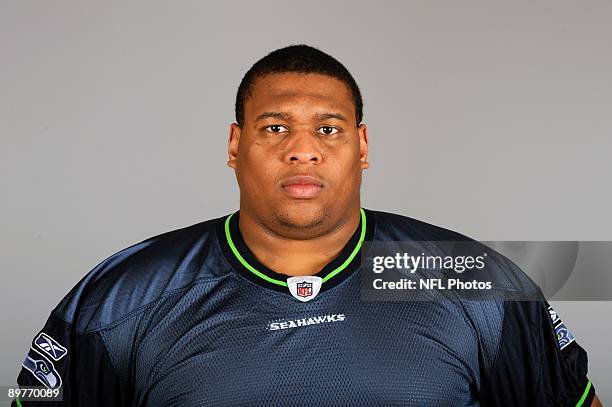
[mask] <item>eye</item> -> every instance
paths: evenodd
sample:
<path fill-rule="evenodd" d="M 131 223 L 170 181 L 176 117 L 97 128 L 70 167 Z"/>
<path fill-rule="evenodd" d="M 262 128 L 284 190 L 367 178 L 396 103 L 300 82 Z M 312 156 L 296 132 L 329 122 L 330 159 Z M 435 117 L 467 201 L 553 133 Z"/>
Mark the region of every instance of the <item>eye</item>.
<path fill-rule="evenodd" d="M 339 130 L 337 128 L 330 126 L 323 126 L 318 129 L 318 133 L 328 135 L 333 135 L 337 133 L 338 133 Z"/>
<path fill-rule="evenodd" d="M 279 125 L 271 125 L 264 128 L 266 129 L 266 130 L 273 133 L 278 133 L 287 132 L 288 130 L 285 126 Z"/>

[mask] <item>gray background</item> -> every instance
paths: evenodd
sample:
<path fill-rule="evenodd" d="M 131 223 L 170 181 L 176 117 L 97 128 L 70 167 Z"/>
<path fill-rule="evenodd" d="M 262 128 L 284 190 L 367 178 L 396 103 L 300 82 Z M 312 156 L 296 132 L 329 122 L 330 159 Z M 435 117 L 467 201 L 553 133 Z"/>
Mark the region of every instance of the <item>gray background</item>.
<path fill-rule="evenodd" d="M 371 167 L 365 174 L 362 206 L 405 214 L 485 240 L 612 240 L 612 191 L 610 187 L 612 140 L 612 3 L 605 1 L 446 1 L 360 2 L 356 1 L 150 2 L 6 1 L 0 2 L 0 182 L 2 363 L 0 369 L 0 384 L 12 384 L 34 333 L 41 328 L 51 309 L 86 272 L 108 255 L 153 235 L 237 210 L 238 192 L 232 171 L 225 166 L 228 127 L 233 118 L 234 95 L 240 79 L 254 61 L 278 46 L 306 42 L 335 55 L 352 71 L 364 94 L 365 118 L 370 130 Z M 590 375 L 603 401 L 612 402 L 612 394 L 606 369 L 612 362 L 609 349 L 611 302 L 553 302 L 558 311 L 590 356 Z"/>

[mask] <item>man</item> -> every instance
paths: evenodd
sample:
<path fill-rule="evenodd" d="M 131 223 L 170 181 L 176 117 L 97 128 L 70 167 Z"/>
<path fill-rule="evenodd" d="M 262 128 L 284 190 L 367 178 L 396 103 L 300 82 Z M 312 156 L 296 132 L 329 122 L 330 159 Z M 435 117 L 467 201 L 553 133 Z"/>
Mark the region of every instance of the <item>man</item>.
<path fill-rule="evenodd" d="M 245 405 L 397 405 L 420 406 L 531 405 L 580 406 L 597 405 L 593 386 L 587 377 L 587 355 L 574 339 L 559 343 L 545 298 L 534 301 L 362 301 L 360 295 L 361 252 L 365 241 L 455 241 L 468 239 L 458 233 L 398 215 L 360 208 L 361 172 L 368 167 L 368 131 L 362 120 L 362 100 L 352 75 L 334 58 L 312 47 L 301 45 L 276 50 L 256 63 L 244 76 L 236 97 L 236 122 L 230 126 L 228 165 L 234 169 L 240 189 L 240 211 L 157 236 L 118 252 L 98 265 L 62 300 L 33 342 L 18 379 L 20 385 L 41 385 L 63 389 L 64 405 L 97 406 L 149 405 L 156 406 Z M 538 292 L 525 276 L 500 254 L 495 260 L 516 275 L 517 290 Z"/>

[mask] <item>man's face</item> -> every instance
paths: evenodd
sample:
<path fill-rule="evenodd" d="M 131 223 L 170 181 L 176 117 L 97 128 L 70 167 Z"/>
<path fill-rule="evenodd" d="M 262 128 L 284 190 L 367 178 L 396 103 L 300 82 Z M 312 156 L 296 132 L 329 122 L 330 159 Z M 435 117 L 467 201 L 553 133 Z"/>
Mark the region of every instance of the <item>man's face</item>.
<path fill-rule="evenodd" d="M 228 165 L 235 170 L 240 189 L 241 208 L 274 231 L 302 238 L 328 232 L 346 217 L 350 210 L 358 208 L 362 170 L 368 167 L 367 156 L 367 130 L 365 125 L 357 126 L 355 107 L 350 90 L 342 81 L 326 75 L 294 73 L 267 74 L 257 79 L 253 85 L 245 106 L 244 122 L 240 128 L 237 124 L 231 124 Z"/>

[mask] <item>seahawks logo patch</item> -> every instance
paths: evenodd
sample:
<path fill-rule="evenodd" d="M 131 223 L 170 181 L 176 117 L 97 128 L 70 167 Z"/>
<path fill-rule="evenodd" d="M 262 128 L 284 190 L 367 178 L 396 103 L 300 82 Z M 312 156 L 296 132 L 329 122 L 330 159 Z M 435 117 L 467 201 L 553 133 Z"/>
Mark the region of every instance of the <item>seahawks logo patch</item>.
<path fill-rule="evenodd" d="M 62 383 L 61 377 L 55 368 L 52 362 L 48 360 L 45 356 L 31 347 L 31 352 L 26 357 L 22 365 L 27 370 L 39 381 L 48 388 L 53 389 L 59 388 Z"/>
<path fill-rule="evenodd" d="M 549 305 L 548 309 L 550 317 L 554 327 L 556 336 L 561 351 L 571 343 L 575 341 L 573 334 L 569 331 L 559 316 L 553 308 Z"/>
<path fill-rule="evenodd" d="M 559 343 L 560 349 L 563 349 L 575 340 L 575 339 L 571 333 L 566 327 L 563 323 L 562 323 L 555 327 L 555 331 L 557 336 L 557 339 Z"/>

